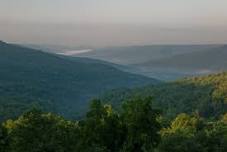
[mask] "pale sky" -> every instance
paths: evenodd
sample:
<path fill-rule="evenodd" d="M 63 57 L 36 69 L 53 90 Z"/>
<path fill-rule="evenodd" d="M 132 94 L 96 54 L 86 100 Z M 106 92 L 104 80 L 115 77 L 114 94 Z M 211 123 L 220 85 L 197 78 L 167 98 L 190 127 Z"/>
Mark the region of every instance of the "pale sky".
<path fill-rule="evenodd" d="M 110 45 L 133 45 L 156 44 L 180 44 L 203 43 L 227 43 L 227 0 L 0 0 L 0 39 L 7 41 L 19 43 L 37 43 L 71 45 L 109 46 Z"/>

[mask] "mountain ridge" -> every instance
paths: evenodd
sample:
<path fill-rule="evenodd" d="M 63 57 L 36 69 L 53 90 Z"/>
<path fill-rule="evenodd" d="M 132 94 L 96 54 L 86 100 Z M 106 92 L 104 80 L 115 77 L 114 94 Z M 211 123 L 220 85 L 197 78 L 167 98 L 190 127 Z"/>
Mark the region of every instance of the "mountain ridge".
<path fill-rule="evenodd" d="M 213 61 L 216 61 L 218 66 L 211 69 L 211 65 L 201 69 L 197 68 L 187 68 L 189 64 L 199 67 L 200 65 L 201 67 L 200 60 L 204 55 L 206 59 L 206 52 L 213 52 L 214 55 L 209 55 L 214 58 L 218 53 L 214 54 L 219 50 L 225 48 L 226 44 L 210 44 L 206 45 L 161 45 L 141 46 L 119 47 L 97 49 L 91 52 L 79 54 L 78 56 L 83 56 L 98 59 L 111 61 L 111 62 L 125 65 L 127 66 L 120 69 L 132 73 L 139 73 L 145 76 L 156 78 L 160 79 L 165 81 L 174 80 L 184 77 L 197 75 L 213 73 L 217 72 L 221 72 L 219 66 L 223 65 L 222 61 L 224 61 L 223 57 L 221 58 L 222 60 L 213 59 Z M 198 54 L 199 57 L 193 56 L 187 56 L 187 54 Z M 205 64 L 209 60 L 201 61 Z M 197 58 L 197 63 L 192 61 Z M 181 64 L 182 64 L 181 68 L 176 67 Z M 182 63 L 188 61 L 186 65 Z"/>
<path fill-rule="evenodd" d="M 20 102 L 26 104 L 38 104 L 48 109 L 55 109 L 57 113 L 59 113 L 67 117 L 76 117 L 84 113 L 90 99 L 103 92 L 114 88 L 143 86 L 150 83 L 155 84 L 159 83 L 159 81 L 141 76 L 123 72 L 112 66 L 101 61 L 95 60 L 90 60 L 86 58 L 68 58 L 65 56 L 56 55 L 37 50 L 32 49 L 6 43 L 2 42 L 0 46 L 0 94 L 3 99 L 0 102 L 2 103 L 0 109 L 0 113 L 5 111 L 3 107 L 10 107 L 7 109 L 15 109 Z M 9 100 L 12 103 L 7 104 Z M 47 107 L 44 106 L 48 103 Z M 4 101 L 4 98 L 8 100 Z"/>
<path fill-rule="evenodd" d="M 185 69 L 188 68 L 188 69 L 199 68 L 209 69 L 209 68 L 218 70 L 219 66 L 220 68 L 221 69 L 226 70 L 225 65 L 227 65 L 227 61 L 223 59 L 227 58 L 227 45 L 223 45 L 221 46 L 215 50 L 211 49 L 206 50 L 202 52 L 193 52 L 177 55 L 173 57 L 166 58 L 165 60 L 158 60 L 151 62 L 144 63 L 145 66 L 149 66 L 149 64 L 152 65 L 169 67 Z"/>

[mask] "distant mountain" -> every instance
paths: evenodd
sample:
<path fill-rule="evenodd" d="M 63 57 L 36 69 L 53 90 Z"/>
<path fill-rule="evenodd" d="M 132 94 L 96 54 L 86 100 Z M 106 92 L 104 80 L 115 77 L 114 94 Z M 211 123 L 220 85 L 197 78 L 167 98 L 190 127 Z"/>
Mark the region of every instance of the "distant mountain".
<path fill-rule="evenodd" d="M 154 106 L 162 110 L 164 115 L 170 118 L 174 118 L 177 114 L 181 113 L 198 114 L 204 117 L 212 118 L 216 117 L 220 117 L 220 115 L 226 113 L 227 109 L 227 73 L 218 73 L 220 74 L 215 74 L 199 77 L 195 77 L 182 79 L 177 81 L 166 83 L 156 86 L 150 86 L 134 89 L 122 89 L 112 90 L 111 92 L 107 92 L 99 97 L 104 101 L 112 104 L 117 108 L 123 103 L 121 102 L 139 97 L 145 98 L 149 96 L 153 98 L 153 106 Z"/>
<path fill-rule="evenodd" d="M 176 55 L 172 57 L 167 58 L 154 61 L 146 62 L 144 64 L 140 64 L 140 66 L 142 65 L 148 67 L 152 66 L 166 68 L 170 68 L 182 70 L 186 70 L 207 71 L 216 71 L 227 70 L 227 45 L 223 45 L 215 48 L 209 49 L 203 51 L 186 53 L 184 54 Z"/>
<path fill-rule="evenodd" d="M 0 115 L 0 119 L 4 119 L 8 117 L 15 116 L 30 107 L 35 106 L 39 106 L 45 109 L 59 113 L 67 117 L 79 117 L 86 109 L 88 104 L 88 100 L 105 91 L 116 88 L 129 87 L 136 87 L 148 84 L 154 84 L 159 83 L 159 81 L 141 76 L 127 73 L 119 70 L 114 67 L 109 63 L 92 59 L 70 57 L 55 55 L 32 49 L 5 43 L 0 41 Z"/>
<path fill-rule="evenodd" d="M 80 56 L 99 59 L 103 60 L 112 61 L 110 62 L 126 65 L 131 65 L 138 64 L 150 61 L 168 58 L 176 55 L 193 52 L 204 51 L 202 50 L 213 49 L 214 49 L 220 46 L 218 45 L 153 45 L 147 46 L 138 46 L 118 47 L 114 47 L 98 49 L 94 49 L 93 51 L 85 53 L 80 54 L 79 56 Z"/>
<path fill-rule="evenodd" d="M 120 69 L 122 70 L 134 73 L 138 73 L 142 74 L 146 76 L 153 77 L 165 80 L 173 80 L 187 76 L 191 76 L 195 75 L 206 74 L 218 71 L 224 67 L 220 65 L 226 65 L 225 59 L 227 58 L 223 51 L 227 50 L 225 45 L 155 45 L 151 46 L 140 46 L 122 47 L 118 47 L 99 49 L 89 52 L 80 54 L 77 56 L 87 57 L 104 60 L 119 64 L 127 66 Z"/>

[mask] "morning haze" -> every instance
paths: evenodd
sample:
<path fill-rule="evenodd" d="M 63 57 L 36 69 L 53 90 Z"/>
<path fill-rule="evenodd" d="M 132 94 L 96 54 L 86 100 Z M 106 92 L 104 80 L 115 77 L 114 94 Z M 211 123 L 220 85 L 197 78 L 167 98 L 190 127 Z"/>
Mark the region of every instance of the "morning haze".
<path fill-rule="evenodd" d="M 0 39 L 11 42 L 18 43 L 56 44 L 75 46 L 93 46 L 97 47 L 123 45 L 167 44 L 200 44 L 223 43 L 227 43 L 227 12 L 226 8 L 227 4 L 226 0 L 173 0 L 170 1 L 160 0 L 97 0 L 22 0 L 18 1 L 0 0 Z"/>

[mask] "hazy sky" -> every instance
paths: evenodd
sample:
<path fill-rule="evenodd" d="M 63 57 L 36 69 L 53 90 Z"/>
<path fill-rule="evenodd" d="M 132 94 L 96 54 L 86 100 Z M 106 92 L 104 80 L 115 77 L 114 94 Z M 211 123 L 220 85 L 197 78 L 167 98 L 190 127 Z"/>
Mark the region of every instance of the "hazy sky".
<path fill-rule="evenodd" d="M 73 45 L 77 46 L 82 45 L 100 46 L 117 45 L 165 44 L 202 43 L 227 43 L 227 0 L 0 0 L 0 39 L 7 41 L 19 43 L 41 43 L 52 44 Z"/>

